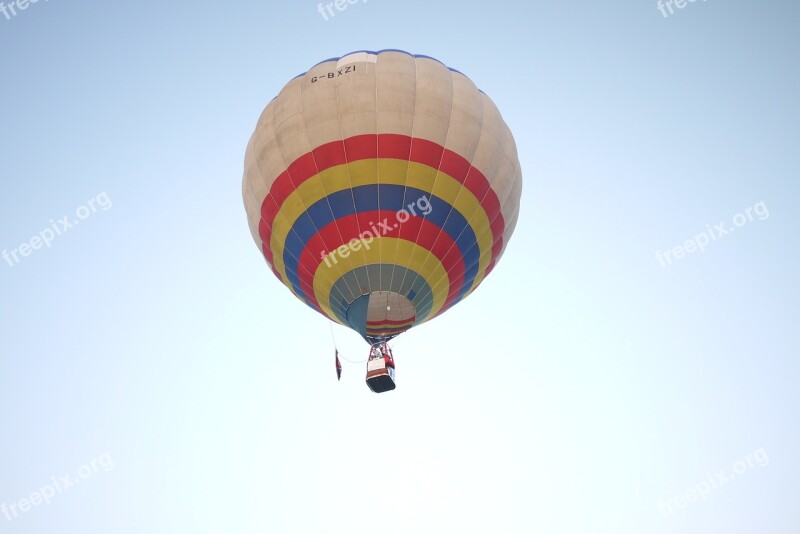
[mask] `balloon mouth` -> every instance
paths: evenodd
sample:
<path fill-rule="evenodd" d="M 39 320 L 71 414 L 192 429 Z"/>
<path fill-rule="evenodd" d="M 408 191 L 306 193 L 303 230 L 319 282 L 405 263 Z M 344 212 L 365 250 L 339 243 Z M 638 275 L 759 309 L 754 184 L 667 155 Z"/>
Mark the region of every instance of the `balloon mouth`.
<path fill-rule="evenodd" d="M 389 340 L 411 328 L 416 320 L 416 310 L 414 304 L 405 296 L 396 292 L 379 290 L 363 295 L 351 303 L 347 311 L 348 322 L 353 329 L 357 331 L 371 344 Z"/>

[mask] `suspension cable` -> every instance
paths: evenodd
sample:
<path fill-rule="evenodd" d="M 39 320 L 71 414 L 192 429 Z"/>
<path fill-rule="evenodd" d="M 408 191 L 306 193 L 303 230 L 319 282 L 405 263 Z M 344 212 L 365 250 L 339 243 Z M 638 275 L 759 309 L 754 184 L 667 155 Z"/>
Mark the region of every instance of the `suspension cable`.
<path fill-rule="evenodd" d="M 367 363 L 368 359 L 360 361 L 351 360 L 346 357 L 339 352 L 339 357 L 343 360 L 353 364 L 360 364 Z M 339 351 L 335 338 L 332 325 L 333 321 L 329 322 L 330 331 L 334 346 L 336 351 Z"/>

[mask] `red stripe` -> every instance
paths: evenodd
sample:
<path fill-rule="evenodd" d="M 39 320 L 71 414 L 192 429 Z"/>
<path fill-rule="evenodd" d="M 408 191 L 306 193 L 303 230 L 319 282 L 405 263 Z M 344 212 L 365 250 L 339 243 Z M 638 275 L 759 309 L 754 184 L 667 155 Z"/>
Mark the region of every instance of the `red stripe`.
<path fill-rule="evenodd" d="M 465 183 L 469 172 L 472 167 L 468 161 L 462 157 L 451 151 L 448 150 L 443 153 L 440 170 L 455 179 L 461 183 Z M 486 191 L 468 189 L 480 200 L 484 196 L 475 193 Z M 488 182 L 484 179 L 486 187 L 488 188 Z"/>
<path fill-rule="evenodd" d="M 283 281 L 281 276 L 273 265 L 271 261 L 271 253 L 266 245 L 262 245 L 262 250 L 263 254 L 269 265 L 272 271 L 279 280 Z M 312 298 L 308 304 L 320 313 L 327 316 L 327 315 L 322 309 L 316 301 Z M 308 294 L 313 295 L 313 288 L 308 288 L 303 286 L 304 291 Z"/>
<path fill-rule="evenodd" d="M 415 316 L 411 318 L 403 320 L 398 320 L 396 321 L 387 319 L 383 320 L 375 321 L 367 321 L 367 327 L 371 326 L 375 327 L 395 325 L 396 326 L 403 326 L 412 323 L 416 320 Z"/>
<path fill-rule="evenodd" d="M 269 243 L 271 235 L 271 230 L 274 219 L 280 208 L 278 204 L 275 201 L 271 193 L 265 197 L 261 207 L 261 223 L 263 223 L 264 228 L 264 232 L 261 236 L 264 243 Z"/>
<path fill-rule="evenodd" d="M 320 171 L 326 169 L 346 163 L 347 160 L 344 143 L 341 141 L 335 141 L 321 146 L 313 150 L 313 156 L 317 167 Z"/>
<path fill-rule="evenodd" d="M 408 160 L 411 153 L 412 138 L 407 136 L 394 134 L 382 134 L 378 136 L 378 158 L 388 158 L 393 159 Z"/>
<path fill-rule="evenodd" d="M 440 169 L 465 186 L 479 201 L 491 222 L 500 212 L 500 202 L 485 176 L 464 158 L 456 153 L 430 141 L 396 134 L 365 134 L 325 144 L 300 157 L 278 176 L 262 204 L 262 216 L 269 230 L 266 241 L 268 243 L 274 218 L 285 199 L 303 182 L 322 171 L 344 163 L 379 157 L 402 159 Z M 501 216 L 498 224 L 491 226 L 495 239 L 502 235 L 504 224 Z"/>
<path fill-rule="evenodd" d="M 438 169 L 442 160 L 445 148 L 435 143 L 422 139 L 415 138 L 412 142 L 410 160 L 419 163 L 421 163 L 433 168 Z"/>
<path fill-rule="evenodd" d="M 406 329 L 413 325 L 414 321 L 410 321 L 400 324 L 393 325 L 391 324 L 377 324 L 369 322 L 367 324 L 367 329 L 376 330 L 389 330 Z"/>
<path fill-rule="evenodd" d="M 330 267 L 322 264 L 321 251 L 332 252 L 333 248 L 327 250 L 325 243 L 333 243 L 337 248 L 353 239 L 359 239 L 358 227 L 363 232 L 370 228 L 369 223 L 381 220 L 388 215 L 393 216 L 394 212 L 376 210 L 349 215 L 327 225 L 310 238 L 299 259 L 299 280 L 308 298 L 316 303 L 313 287 L 313 274 L 318 268 L 323 269 Z M 462 281 L 456 284 L 451 283 L 446 301 L 457 298 L 464 280 L 465 268 L 463 257 L 451 237 L 445 233 L 437 241 L 435 238 L 440 229 L 437 225 L 420 217 L 412 216 L 398 228 L 386 233 L 382 237 L 393 237 L 409 241 L 428 250 L 437 257 L 451 278 Z M 388 258 L 386 263 L 394 262 L 394 258 Z M 360 250 L 352 254 L 361 254 Z M 374 240 L 370 245 L 375 245 Z M 333 266 L 333 260 L 329 260 Z"/>
<path fill-rule="evenodd" d="M 378 136 L 374 134 L 364 134 L 345 139 L 344 142 L 348 162 L 358 161 L 365 159 L 373 159 L 377 157 L 378 151 Z"/>
<path fill-rule="evenodd" d="M 398 335 L 410 329 L 414 325 L 410 325 L 410 326 L 402 328 L 388 329 L 376 329 L 372 330 L 367 327 L 367 336 L 374 337 L 389 335 Z"/>

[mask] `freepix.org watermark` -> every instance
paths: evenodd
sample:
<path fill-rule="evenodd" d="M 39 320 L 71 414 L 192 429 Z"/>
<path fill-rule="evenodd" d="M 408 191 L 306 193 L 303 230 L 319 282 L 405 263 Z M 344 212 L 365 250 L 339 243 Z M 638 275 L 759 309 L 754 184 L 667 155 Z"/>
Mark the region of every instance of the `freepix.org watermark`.
<path fill-rule="evenodd" d="M 656 250 L 656 257 L 663 268 L 682 258 L 687 255 L 699 251 L 703 253 L 710 244 L 732 233 L 737 229 L 756 219 L 763 221 L 769 217 L 769 211 L 763 200 L 752 206 L 747 208 L 741 213 L 737 213 L 732 220 L 733 226 L 726 226 L 724 220 L 713 226 L 706 224 L 706 230 L 683 243 L 665 251 Z"/>
<path fill-rule="evenodd" d="M 0 11 L 6 20 L 11 20 L 12 16 L 17 16 L 18 12 L 25 11 L 32 4 L 37 4 L 40 0 L 14 0 L 7 4 L 3 1 L 0 1 Z M 46 2 L 49 0 L 44 0 L 42 1 Z"/>
<path fill-rule="evenodd" d="M 707 473 L 706 478 L 691 488 L 666 501 L 661 501 L 656 505 L 665 517 L 675 513 L 675 509 L 679 509 L 687 507 L 689 503 L 705 500 L 707 495 L 712 491 L 720 488 L 730 483 L 740 475 L 756 467 L 763 468 L 769 464 L 769 458 L 764 449 L 761 448 L 736 461 L 732 466 L 732 473 L 724 469 L 715 474 Z"/>
<path fill-rule="evenodd" d="M 112 208 L 112 202 L 106 193 L 102 192 L 74 210 L 76 219 L 70 219 L 69 214 L 57 220 L 50 219 L 50 226 L 44 229 L 16 248 L 10 250 L 4 249 L 1 255 L 10 268 L 21 262 L 21 258 L 29 256 L 35 251 L 45 247 L 50 248 L 55 239 L 77 226 L 81 222 L 100 210 L 107 211 Z"/>
<path fill-rule="evenodd" d="M 318 4 L 317 10 L 326 22 L 331 18 L 335 17 L 334 7 L 337 12 L 343 12 L 351 5 L 353 5 L 359 2 L 367 3 L 368 0 L 334 0 L 336 1 L 325 4 L 321 3 Z"/>
<path fill-rule="evenodd" d="M 417 217 L 419 209 L 419 214 L 423 216 L 429 215 L 432 211 L 433 207 L 428 197 L 422 196 L 414 202 L 408 204 L 406 208 L 400 210 L 395 213 L 396 223 L 390 224 L 388 216 L 376 224 L 370 221 L 370 229 L 363 231 L 358 237 L 330 252 L 324 251 L 320 251 L 320 257 L 325 263 L 329 267 L 338 263 L 339 258 L 347 258 L 351 252 L 358 252 L 362 247 L 368 251 L 373 240 L 386 235 L 410 219 L 412 215 Z"/>
<path fill-rule="evenodd" d="M 657 0 L 657 8 L 662 14 L 665 19 L 670 15 L 674 14 L 675 10 L 672 8 L 682 9 L 686 7 L 689 3 L 694 3 L 698 0 Z M 701 0 L 704 2 L 707 0 Z M 668 15 L 667 10 L 669 13 Z"/>
<path fill-rule="evenodd" d="M 52 476 L 48 483 L 28 496 L 10 504 L 3 502 L 0 506 L 0 512 L 9 521 L 13 521 L 21 515 L 42 504 L 50 505 L 54 498 L 72 488 L 101 471 L 108 472 L 114 468 L 114 462 L 108 452 L 99 457 L 93 459 L 77 469 L 77 475 Z"/>

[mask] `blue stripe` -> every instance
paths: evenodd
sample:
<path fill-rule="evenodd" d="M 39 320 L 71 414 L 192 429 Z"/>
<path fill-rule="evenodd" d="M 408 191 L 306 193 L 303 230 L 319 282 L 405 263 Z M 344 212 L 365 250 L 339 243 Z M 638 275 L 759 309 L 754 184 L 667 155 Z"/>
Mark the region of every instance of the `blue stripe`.
<path fill-rule="evenodd" d="M 367 339 L 367 333 L 366 328 L 368 308 L 370 297 L 370 295 L 363 295 L 351 303 L 346 312 L 346 322 L 352 329 L 360 334 L 363 338 Z"/>
<path fill-rule="evenodd" d="M 475 234 L 465 218 L 447 202 L 423 190 L 392 184 L 370 184 L 336 192 L 318 201 L 296 219 L 286 239 L 283 257 L 287 275 L 293 287 L 299 294 L 304 295 L 298 277 L 299 259 L 309 240 L 322 228 L 339 218 L 354 214 L 381 209 L 396 212 L 406 208 L 411 202 L 405 203 L 405 198 L 418 199 L 424 197 L 428 198 L 432 209 L 425 219 L 443 229 L 455 242 L 460 251 L 466 267 L 464 282 L 458 296 L 459 300 L 467 293 L 478 273 L 480 251 Z"/>

